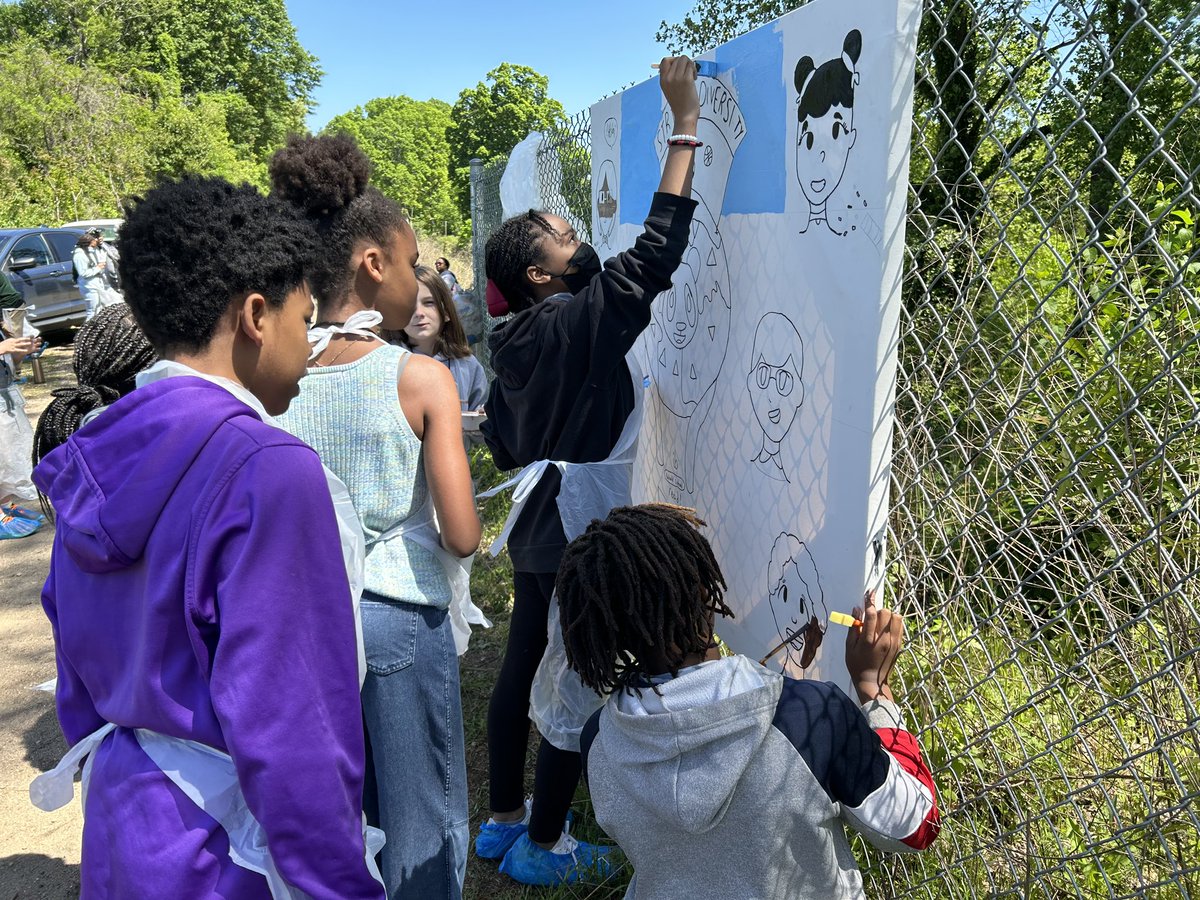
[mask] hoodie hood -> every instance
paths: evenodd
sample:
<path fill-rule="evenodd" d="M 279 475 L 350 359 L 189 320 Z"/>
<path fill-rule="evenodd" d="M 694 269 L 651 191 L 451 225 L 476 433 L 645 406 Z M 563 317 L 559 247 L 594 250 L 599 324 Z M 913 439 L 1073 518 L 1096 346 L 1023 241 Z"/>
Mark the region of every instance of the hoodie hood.
<path fill-rule="evenodd" d="M 245 417 L 261 422 L 257 414 L 221 387 L 198 378 L 172 378 L 141 387 L 109 407 L 44 458 L 34 471 L 34 483 L 49 499 L 56 513 L 58 539 L 81 571 L 103 574 L 132 566 L 141 559 L 157 520 L 210 439 L 226 422 Z"/>
<path fill-rule="evenodd" d="M 697 665 L 659 686 L 660 695 L 644 688 L 640 697 L 634 692 L 623 693 L 605 708 L 604 740 L 614 742 L 612 757 L 623 760 L 620 771 L 613 774 L 630 796 L 639 797 L 661 817 L 686 833 L 703 833 L 718 825 L 748 765 L 756 756 L 771 727 L 782 688 L 782 676 L 756 665 L 746 657 L 734 656 Z"/>

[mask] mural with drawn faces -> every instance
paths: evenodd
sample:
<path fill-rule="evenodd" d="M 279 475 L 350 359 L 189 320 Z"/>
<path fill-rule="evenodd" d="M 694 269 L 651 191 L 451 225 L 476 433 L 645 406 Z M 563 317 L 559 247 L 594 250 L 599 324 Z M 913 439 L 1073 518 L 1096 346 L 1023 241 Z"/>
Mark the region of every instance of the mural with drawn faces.
<path fill-rule="evenodd" d="M 802 339 L 789 318 L 781 313 L 772 312 L 763 316 L 756 329 L 746 383 L 758 428 L 758 450 L 751 459 L 759 471 L 776 480 L 791 483 L 780 451 L 804 400 L 803 367 L 804 352 Z"/>
<path fill-rule="evenodd" d="M 815 562 L 806 545 L 794 535 L 785 532 L 778 535 L 772 547 L 767 576 L 768 598 L 780 640 L 785 642 L 787 664 L 791 668 L 806 669 L 812 663 L 821 644 L 827 627 L 828 611 Z"/>
<path fill-rule="evenodd" d="M 801 234 L 820 224 L 839 236 L 847 233 L 835 227 L 828 210 L 829 200 L 841 183 L 850 152 L 856 142 L 857 132 L 854 126 L 854 93 L 859 81 L 857 64 L 862 48 L 862 34 L 856 29 L 846 34 L 841 55 L 817 67 L 812 57 L 806 56 L 797 61 L 794 73 L 797 109 L 797 123 L 795 157 L 795 173 L 802 191 L 809 204 L 809 215 Z"/>
<path fill-rule="evenodd" d="M 694 491 L 696 458 L 700 434 L 714 402 L 717 381 L 728 350 L 732 324 L 729 264 L 720 228 L 725 195 L 734 158 L 748 133 L 735 90 L 719 78 L 703 77 L 696 80 L 700 112 L 696 133 L 705 146 L 697 161 L 691 195 L 698 203 L 690 229 L 688 249 L 668 291 L 658 296 L 653 305 L 653 322 L 645 347 L 660 414 L 653 416 L 655 457 L 676 500 Z M 655 138 L 660 165 L 664 162 L 674 125 L 672 113 L 664 107 Z"/>
<path fill-rule="evenodd" d="M 654 301 L 649 347 L 652 380 L 659 405 L 669 414 L 654 417 L 656 461 L 664 467 L 667 480 L 677 491 L 685 492 L 693 490 L 698 433 L 712 405 L 716 384 L 727 351 L 732 315 L 729 299 L 728 269 L 718 233 L 711 231 L 704 221 L 697 219 L 691 225 L 691 244 L 673 278 L 672 287 Z"/>

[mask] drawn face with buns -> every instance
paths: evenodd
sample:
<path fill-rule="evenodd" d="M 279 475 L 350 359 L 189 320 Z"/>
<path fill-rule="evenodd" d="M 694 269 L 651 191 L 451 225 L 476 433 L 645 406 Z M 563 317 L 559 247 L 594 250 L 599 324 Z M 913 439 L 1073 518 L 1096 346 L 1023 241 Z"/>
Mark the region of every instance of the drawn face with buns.
<path fill-rule="evenodd" d="M 854 92 L 858 77 L 856 66 L 861 50 L 861 35 L 856 29 L 846 36 L 842 55 L 817 67 L 811 57 L 805 56 L 796 65 L 794 79 L 797 96 L 797 119 L 795 169 L 799 185 L 814 212 L 821 210 L 842 181 L 850 151 L 854 146 L 857 135 L 853 122 Z"/>

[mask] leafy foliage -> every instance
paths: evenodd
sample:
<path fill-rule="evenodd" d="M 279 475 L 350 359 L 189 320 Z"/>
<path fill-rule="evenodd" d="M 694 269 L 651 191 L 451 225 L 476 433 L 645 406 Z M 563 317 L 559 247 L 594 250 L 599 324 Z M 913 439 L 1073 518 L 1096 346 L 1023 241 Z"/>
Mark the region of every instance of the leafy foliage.
<path fill-rule="evenodd" d="M 188 99 L 215 97 L 226 114 L 226 129 L 241 149 L 261 161 L 292 131 L 301 129 L 321 72 L 314 57 L 299 44 L 282 0 L 22 0 L 0 6 L 0 35 L 8 45 L 25 36 L 51 52 L 61 52 L 69 63 L 126 79 L 124 86 L 154 97 L 164 88 Z"/>
<path fill-rule="evenodd" d="M 413 220 L 428 233 L 444 235 L 456 232 L 459 213 L 452 194 L 450 179 L 450 155 L 446 142 L 446 133 L 452 122 L 450 105 L 440 100 L 417 101 L 405 96 L 373 99 L 363 106 L 333 118 L 324 129 L 326 133 L 344 132 L 353 136 L 373 163 L 373 184 L 408 210 Z"/>
<path fill-rule="evenodd" d="M 450 152 L 450 161 L 460 212 L 469 216 L 469 165 L 472 157 L 485 161 L 507 153 L 532 131 L 547 131 L 566 117 L 562 104 L 549 96 L 549 79 L 531 68 L 506 62 L 491 71 L 476 87 L 462 90 L 451 111 L 452 123 L 446 134 Z"/>

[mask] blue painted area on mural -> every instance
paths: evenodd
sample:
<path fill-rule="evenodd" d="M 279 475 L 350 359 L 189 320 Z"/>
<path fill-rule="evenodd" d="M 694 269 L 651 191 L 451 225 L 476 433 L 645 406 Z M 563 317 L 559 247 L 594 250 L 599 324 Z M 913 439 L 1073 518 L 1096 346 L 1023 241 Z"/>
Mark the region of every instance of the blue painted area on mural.
<path fill-rule="evenodd" d="M 788 103 L 784 81 L 784 39 L 776 25 L 764 25 L 715 49 L 718 77 L 733 88 L 746 125 L 746 136 L 733 159 L 722 214 L 783 211 L 787 193 L 787 116 L 793 114 L 794 104 Z M 650 199 L 659 185 L 660 161 L 654 150 L 654 133 L 662 117 L 662 94 L 656 77 L 628 89 L 620 97 L 620 222 L 641 225 L 650 209 Z"/>
<path fill-rule="evenodd" d="M 621 96 L 621 142 L 620 223 L 641 225 L 649 211 L 651 201 L 660 181 L 660 166 L 654 144 L 654 137 L 662 116 L 662 93 L 656 78 L 627 89 Z"/>
<path fill-rule="evenodd" d="M 732 82 L 747 129 L 747 134 L 734 159 L 726 191 L 723 214 L 780 213 L 784 211 L 788 170 L 786 160 L 786 116 L 792 113 L 793 107 L 787 100 L 783 76 L 783 38 L 776 25 L 767 24 L 716 48 L 716 58 L 719 73 L 728 73 L 723 79 Z"/>
<path fill-rule="evenodd" d="M 792 113 L 783 79 L 783 38 L 776 25 L 765 25 L 716 49 L 718 77 L 734 88 L 746 126 L 746 136 L 736 155 L 730 174 L 722 213 L 726 214 L 783 213 L 788 173 L 786 140 L 787 116 Z M 621 96 L 621 153 L 620 222 L 639 226 L 644 220 L 660 178 L 660 164 L 655 152 L 654 136 L 662 115 L 662 95 L 656 78 L 627 89 Z"/>

